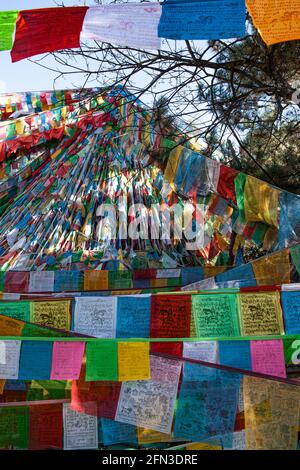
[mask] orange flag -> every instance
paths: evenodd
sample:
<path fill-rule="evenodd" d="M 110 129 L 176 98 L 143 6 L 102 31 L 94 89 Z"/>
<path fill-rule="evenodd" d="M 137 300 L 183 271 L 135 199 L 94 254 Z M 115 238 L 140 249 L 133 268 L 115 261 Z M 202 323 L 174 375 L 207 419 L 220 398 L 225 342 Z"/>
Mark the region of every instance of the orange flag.
<path fill-rule="evenodd" d="M 255 26 L 258 30 L 262 38 L 267 45 L 270 45 L 282 42 L 300 39 L 300 1 L 290 0 L 246 0 L 246 4 Z"/>

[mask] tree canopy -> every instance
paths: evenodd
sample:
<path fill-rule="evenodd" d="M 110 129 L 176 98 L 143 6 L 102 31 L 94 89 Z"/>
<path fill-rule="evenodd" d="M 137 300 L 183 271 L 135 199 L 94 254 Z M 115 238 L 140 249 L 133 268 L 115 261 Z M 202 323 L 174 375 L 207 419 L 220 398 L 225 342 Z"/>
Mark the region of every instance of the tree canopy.
<path fill-rule="evenodd" d="M 57 77 L 80 77 L 82 86 L 126 86 L 135 96 L 148 104 L 153 110 L 153 117 L 162 133 L 179 139 L 184 134 L 197 139 L 204 154 L 216 158 L 237 169 L 261 178 L 279 187 L 294 192 L 299 192 L 300 149 L 299 145 L 300 61 L 300 41 L 293 41 L 267 46 L 254 28 L 248 14 L 247 21 L 248 35 L 244 38 L 222 41 L 179 41 L 163 40 L 161 50 L 148 51 L 93 41 L 88 42 L 76 50 L 66 50 L 51 54 L 55 61 L 48 61 L 46 56 L 38 64 L 57 72 Z"/>

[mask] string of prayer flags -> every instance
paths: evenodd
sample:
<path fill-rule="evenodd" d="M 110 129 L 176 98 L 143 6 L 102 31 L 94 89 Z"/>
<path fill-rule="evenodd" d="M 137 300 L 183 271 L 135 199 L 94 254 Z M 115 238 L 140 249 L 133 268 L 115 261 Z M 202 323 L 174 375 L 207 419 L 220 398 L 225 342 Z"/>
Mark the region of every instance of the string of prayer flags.
<path fill-rule="evenodd" d="M 216 435 L 225 449 L 277 448 L 272 439 L 276 441 L 284 436 L 286 441 L 280 448 L 295 449 L 297 444 L 299 409 L 298 386 L 285 383 L 278 383 L 273 375 L 272 381 L 261 378 L 248 377 L 242 374 L 208 367 L 201 364 L 185 362 L 182 384 L 178 392 L 178 383 L 181 367 L 181 362 L 157 356 L 151 356 L 151 380 L 123 382 L 120 395 L 118 382 L 84 382 L 83 375 L 76 382 L 78 389 L 72 389 L 72 403 L 60 403 L 64 401 L 47 399 L 47 404 L 36 406 L 34 401 L 24 402 L 29 405 L 24 408 L 17 420 L 13 420 L 8 411 L 2 414 L 2 409 L 11 410 L 13 405 L 9 408 L 0 407 L 0 418 L 1 438 L 6 446 L 34 449 L 51 448 L 62 448 L 62 434 L 65 449 L 97 448 L 98 444 L 111 445 L 115 443 L 126 443 L 135 447 L 139 444 L 161 442 L 166 443 L 178 440 L 200 441 L 207 445 L 216 445 Z M 275 372 L 279 375 L 282 352 L 279 354 L 281 340 L 270 340 L 271 352 L 267 367 L 270 374 Z M 255 368 L 260 368 L 264 359 L 268 354 L 264 341 L 251 341 L 252 361 L 256 362 Z M 177 404 L 175 417 L 172 398 L 176 386 L 175 397 Z M 164 393 L 164 399 L 158 400 L 158 389 Z M 215 342 L 203 342 L 206 348 Z M 151 423 L 150 427 L 141 426 L 145 422 Z M 15 399 L 22 392 L 14 391 Z M 41 400 L 42 396 L 36 395 L 36 399 Z M 159 409 L 159 420 L 155 411 Z M 243 410 L 244 421 L 239 410 Z M 253 347 L 259 346 L 255 353 Z M 165 431 L 153 429 L 159 427 Z M 47 416 L 50 422 L 47 427 Z"/>
<path fill-rule="evenodd" d="M 238 294 L 239 298 L 241 334 L 247 336 L 278 334 L 283 334 L 283 323 L 281 313 L 279 292 L 274 292 L 246 293 Z"/>
<path fill-rule="evenodd" d="M 87 7 L 67 7 L 63 8 L 46 8 L 34 10 L 24 10 L 20 12 L 17 18 L 16 25 L 15 39 L 11 53 L 12 61 L 15 62 L 29 57 L 47 52 L 53 52 L 58 50 L 76 48 L 80 48 L 80 35 L 82 28 L 85 15 L 88 9 Z"/>
<path fill-rule="evenodd" d="M 244 0 L 191 0 L 189 1 L 167 1 L 161 5 L 155 2 L 144 4 L 138 3 L 99 5 L 95 7 L 82 7 L 46 8 L 31 10 L 0 12 L 0 50 L 10 50 L 13 62 L 35 55 L 64 49 L 77 48 L 87 40 L 94 40 L 139 49 L 160 49 L 160 37 L 172 39 L 205 39 L 212 40 L 242 37 L 246 35 L 246 9 Z M 300 32 L 297 20 L 300 7 L 285 0 L 281 3 L 279 11 L 271 0 L 247 0 L 247 6 L 253 21 L 264 41 L 269 45 L 286 41 L 299 39 Z M 45 104 L 43 99 L 40 108 Z M 151 137 L 147 134 L 146 139 Z"/>
<path fill-rule="evenodd" d="M 161 5 L 153 3 L 141 4 L 143 3 L 127 3 L 123 4 L 112 4 L 94 7 L 89 8 L 85 17 L 81 35 L 81 39 L 91 39 L 119 45 L 137 48 L 156 49 L 160 49 L 160 41 L 157 30 L 159 21 L 161 14 Z"/>
<path fill-rule="evenodd" d="M 73 252 L 73 244 L 71 250 L 67 242 L 69 236 L 74 236 L 69 233 L 70 227 L 77 224 L 82 225 L 81 229 L 85 232 L 84 223 L 85 218 L 81 212 L 76 212 L 75 221 L 70 213 L 70 224 L 65 225 L 63 222 L 57 224 L 55 228 L 55 236 L 53 233 L 53 239 L 61 240 L 61 247 L 56 247 L 57 253 L 49 256 L 46 252 L 50 244 L 54 248 L 53 240 L 49 240 L 41 247 L 37 242 L 36 251 L 43 250 L 41 256 L 37 261 L 39 267 L 35 274 L 32 274 L 32 278 L 39 276 L 38 271 L 45 271 L 50 267 L 50 271 L 54 272 L 54 289 L 57 293 L 59 288 L 55 281 L 57 275 L 59 283 L 60 270 L 53 271 L 53 266 L 57 266 L 66 268 L 66 265 L 70 263 L 70 276 L 65 273 L 60 274 L 65 278 L 64 286 L 60 285 L 63 290 L 67 289 L 76 293 L 76 287 L 82 290 L 78 285 L 74 274 L 75 268 L 82 268 L 82 273 L 79 277 L 86 277 L 85 290 L 95 289 L 106 290 L 107 288 L 114 289 L 135 288 L 135 282 L 140 283 L 137 288 L 150 287 L 160 287 L 164 286 L 173 287 L 180 286 L 183 281 L 181 268 L 173 271 L 180 277 L 169 278 L 172 269 L 157 270 L 154 278 L 150 278 L 146 284 L 141 283 L 141 279 L 135 279 L 131 270 L 121 271 L 117 274 L 110 271 L 108 272 L 102 269 L 101 258 L 105 255 L 94 250 L 94 240 L 89 239 L 83 242 L 79 236 L 74 243 L 75 244 L 79 243 L 83 249 L 82 243 L 85 244 L 85 248 L 89 247 L 88 251 L 80 250 L 76 251 L 76 256 Z M 214 181 L 214 191 L 221 192 L 225 197 L 213 196 L 209 202 L 204 218 L 204 223 L 212 223 L 213 225 L 209 231 L 204 237 L 206 245 L 202 252 L 196 255 L 206 260 L 212 259 L 220 253 L 219 261 L 227 263 L 228 259 L 227 251 L 230 245 L 230 240 L 234 234 L 234 230 L 241 237 L 237 239 L 241 245 L 245 238 L 254 243 L 259 244 L 263 242 L 270 244 L 272 249 L 278 245 L 278 234 L 276 230 L 267 230 L 267 225 L 263 222 L 256 223 L 254 222 L 249 222 L 240 233 L 238 233 L 241 227 L 237 229 L 236 222 L 239 218 L 235 219 L 236 215 L 230 206 L 235 203 L 237 196 L 236 191 L 238 191 L 238 198 L 243 199 L 240 193 L 245 189 L 247 180 L 246 176 L 228 168 L 219 164 L 219 179 L 216 189 Z M 195 175 L 200 175 L 206 178 L 209 167 L 217 168 L 195 151 L 188 147 L 180 146 L 176 146 L 174 141 L 173 150 L 174 154 L 178 152 L 177 156 L 179 159 L 178 167 L 175 175 L 175 179 L 181 187 L 180 190 L 194 191 L 194 186 L 198 186 L 198 182 L 193 180 Z M 31 227 L 30 220 L 35 220 L 37 215 L 42 208 L 41 204 L 34 205 L 26 204 L 26 207 L 33 207 L 29 215 L 26 210 L 25 218 L 24 215 L 23 203 L 21 206 L 17 198 L 5 215 L 5 230 L 7 241 L 9 240 L 11 245 L 15 241 L 19 248 L 23 242 L 27 239 L 35 244 L 35 240 L 32 240 L 32 234 L 36 232 Z M 79 177 L 81 170 L 79 164 L 81 160 L 77 161 L 73 154 L 70 158 L 70 161 L 64 159 L 65 153 L 61 145 L 57 150 L 57 144 L 53 148 L 55 157 L 50 164 L 45 166 L 45 171 L 42 176 L 38 171 L 34 182 L 40 184 L 43 180 L 47 189 L 46 193 L 46 197 L 50 205 L 54 203 L 52 195 L 52 190 L 59 192 L 65 190 L 61 182 L 61 178 L 55 178 L 53 174 L 59 176 L 56 171 L 60 172 L 62 167 L 69 171 L 74 171 Z M 21 276 L 20 272 L 14 272 L 8 271 L 4 276 L 17 279 L 11 279 L 7 286 L 11 293 L 21 293 L 34 290 L 38 291 L 44 289 L 38 282 L 34 283 L 29 280 L 28 285 L 26 285 L 26 277 L 28 277 L 28 272 L 25 274 L 22 283 L 16 280 Z M 107 170 L 109 174 L 113 173 L 112 166 L 111 153 L 107 152 L 106 157 L 109 161 L 105 159 L 93 160 L 93 173 L 87 170 L 87 180 L 95 174 L 99 175 L 103 185 L 105 181 L 101 179 Z M 77 178 L 68 178 L 68 194 L 75 192 L 77 196 L 84 199 L 89 196 L 87 194 L 81 195 L 79 189 L 81 186 L 76 184 Z M 88 270 L 83 269 L 87 265 L 92 266 L 99 275 L 100 279 L 103 275 L 103 284 L 95 282 L 94 286 L 89 285 L 88 278 L 99 277 L 93 271 L 90 275 Z M 93 144 L 90 136 L 94 136 L 93 130 L 87 134 L 89 138 L 82 140 L 82 135 L 78 136 L 78 140 L 76 145 L 81 145 L 85 142 L 83 146 L 85 152 L 88 146 Z M 11 231 L 10 227 L 12 222 L 12 213 L 17 210 L 20 221 L 21 226 L 15 229 L 18 231 Z M 118 194 L 117 188 L 119 183 L 113 178 L 112 188 L 106 188 L 112 201 L 116 201 L 115 195 Z M 124 266 L 120 260 L 108 260 L 107 265 L 110 269 L 111 267 Z M 17 257 L 21 267 L 21 263 L 27 257 L 26 263 L 30 263 L 30 254 L 22 255 L 18 252 Z M 9 261 L 6 261 L 8 268 L 12 266 L 15 268 L 15 256 L 7 254 Z M 61 108 L 57 107 L 51 111 L 51 115 L 59 114 L 60 117 L 63 113 Z M 162 265 L 169 266 L 171 264 L 164 264 L 165 258 L 165 254 L 160 261 L 155 261 L 157 267 Z M 97 223 L 96 218 L 88 221 L 95 225 L 90 233 L 94 233 L 94 229 L 97 230 Z M 134 187 L 138 190 L 133 193 L 137 193 L 143 197 L 140 186 L 135 182 Z M 31 191 L 25 189 L 24 197 L 30 201 L 31 196 Z M 41 102 L 47 98 L 38 92 L 36 100 Z M 121 117 L 110 108 L 108 113 L 119 119 Z M 135 113 L 130 113 L 130 119 L 133 120 L 141 119 Z M 226 269 L 226 266 L 210 266 L 210 269 Z M 148 192 L 148 182 L 151 188 L 151 182 L 148 177 L 145 187 Z M 264 230 L 260 230 L 261 234 L 260 238 L 255 235 L 262 226 Z M 204 276 L 207 276 L 208 272 L 207 267 L 204 265 Z M 52 290 L 52 283 L 50 279 L 47 289 Z M 129 264 L 133 265 L 137 255 L 133 259 L 129 260 Z M 267 184 L 268 191 L 272 192 L 274 188 Z M 7 249 L 5 243 L 0 242 L 1 248 Z M 88 155 L 94 155 L 95 148 L 92 146 L 92 150 Z M 97 133 L 97 143 L 100 139 L 102 134 Z M 16 174 L 14 168 L 10 168 L 11 174 Z M 195 262 L 189 252 L 189 261 Z M 188 168 L 192 168 L 192 177 L 187 170 Z M 78 122 L 78 126 L 82 127 L 82 118 Z M 155 263 L 152 259 L 147 259 L 147 263 Z M 52 274 L 43 274 L 40 276 L 49 276 L 51 279 Z M 245 185 L 236 183 L 241 180 L 244 181 Z M 65 92 L 61 98 L 66 102 Z M 70 286 L 67 285 L 68 277 L 70 277 Z M 54 183 L 61 188 L 50 186 Z M 124 151 L 123 146 L 120 146 L 120 152 Z M 29 268 L 29 265 L 24 264 L 23 268 Z M 64 234 L 63 238 L 60 237 L 61 230 Z M 28 98 L 32 102 L 32 93 Z M 127 116 L 126 113 L 121 112 L 122 116 Z M 239 212 L 243 212 L 242 204 Z M 143 178 L 145 177 L 146 169 L 143 173 Z M 102 94 L 101 99 L 107 98 Z M 289 212 L 288 219 L 292 218 Z M 280 192 L 280 202 L 281 200 L 282 192 Z M 174 245 L 174 250 L 176 253 L 177 249 Z M 84 105 L 84 100 L 79 103 Z M 150 131 L 155 134 L 155 129 Z M 97 98 L 100 102 L 100 94 Z M 60 249 L 64 251 L 60 255 Z M 176 265 L 176 259 L 172 260 Z M 67 115 L 71 114 L 68 109 Z M 52 164 L 57 166 L 53 169 Z M 215 203 L 216 197 L 219 202 Z M 42 119 L 43 115 L 37 117 Z M 103 129 L 104 135 L 107 131 Z M 68 207 L 67 200 L 64 201 Z M 39 126 L 33 129 L 38 130 Z M 159 193 L 155 195 L 159 198 Z M 298 196 L 294 196 L 295 201 Z M 239 244 L 234 249 L 238 249 Z M 217 214 L 216 220 L 213 219 Z M 38 175 L 43 177 L 39 179 Z M 63 178 L 63 184 L 66 184 Z M 162 276 L 168 276 L 163 279 Z M 97 170 L 94 167 L 96 164 Z M 126 185 L 123 188 L 125 191 Z M 243 226 L 242 220 L 240 223 Z M 26 232 L 26 237 L 23 232 Z M 167 166 L 165 171 L 167 173 Z M 12 285 L 14 291 L 12 292 Z M 282 223 L 280 218 L 280 224 Z M 128 255 L 129 257 L 134 255 Z M 43 269 L 40 269 L 42 265 Z M 125 97 L 124 102 L 126 103 Z"/>
<path fill-rule="evenodd" d="M 299 39 L 300 35 L 300 27 L 299 23 L 300 7 L 299 2 L 291 2 L 287 0 L 280 1 L 280 5 L 271 0 L 246 0 L 246 4 L 253 21 L 254 25 L 258 30 L 264 41 L 268 46 L 281 42 Z"/>
<path fill-rule="evenodd" d="M 140 341 L 128 341 L 81 342 L 47 341 L 35 341 L 27 339 L 22 341 L 9 340 L 1 341 L 0 346 L 0 378 L 12 380 L 36 380 L 40 381 L 75 380 L 86 375 L 86 380 L 95 382 L 113 380 L 121 382 L 125 381 L 146 380 L 150 379 L 149 362 L 152 353 L 159 355 L 170 355 L 187 360 L 184 371 L 193 370 L 193 364 L 189 363 L 188 359 L 232 367 L 242 370 L 247 370 L 273 376 L 286 377 L 286 368 L 291 365 L 297 365 L 298 343 L 297 336 L 286 336 L 281 340 L 265 337 L 261 340 L 240 340 L 230 341 L 226 340 L 212 341 L 159 342 L 152 345 L 151 352 L 149 350 L 149 342 Z M 216 370 L 207 368 L 206 373 L 214 375 Z M 86 343 L 86 363 L 83 364 L 83 354 Z M 174 349 L 180 345 L 180 351 Z"/>
<path fill-rule="evenodd" d="M 298 305 L 299 289 L 298 284 L 285 284 L 280 293 L 272 287 L 268 289 L 242 290 L 232 288 L 214 290 L 209 292 L 180 294 L 168 293 L 154 295 L 144 294 L 128 295 L 75 297 L 73 301 L 53 298 L 46 300 L 20 300 L 0 302 L 0 336 L 59 336 L 64 334 L 46 328 L 49 327 L 67 332 L 71 330 L 86 336 L 111 339 L 116 338 L 178 338 L 239 336 L 239 321 L 241 326 L 241 334 L 245 336 L 279 334 L 298 334 Z M 175 351 L 176 342 L 165 345 L 157 343 L 151 346 L 153 350 L 162 351 L 161 347 Z M 33 324 L 27 323 L 29 319 Z"/>
<path fill-rule="evenodd" d="M 158 35 L 165 38 L 190 40 L 194 39 L 206 39 L 210 40 L 219 39 L 224 39 L 237 37 L 241 37 L 245 35 L 245 18 L 246 12 L 244 0 L 236 0 L 232 1 L 222 0 L 211 1 L 199 0 L 200 1 L 180 2 L 165 2 L 162 6 L 162 14 L 158 28 Z"/>

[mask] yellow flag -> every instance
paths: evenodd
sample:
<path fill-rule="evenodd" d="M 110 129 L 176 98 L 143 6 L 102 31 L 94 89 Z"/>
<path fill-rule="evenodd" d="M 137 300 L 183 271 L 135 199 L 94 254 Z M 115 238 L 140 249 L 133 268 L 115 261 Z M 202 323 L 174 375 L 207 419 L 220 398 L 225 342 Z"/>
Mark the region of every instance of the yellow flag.
<path fill-rule="evenodd" d="M 253 261 L 252 265 L 254 273 L 258 286 L 263 285 L 278 285 L 290 283 L 290 267 L 289 252 L 288 248 L 278 252 L 260 259 Z"/>
<path fill-rule="evenodd" d="M 144 292 L 141 290 L 118 290 L 116 291 L 112 291 L 111 294 L 112 296 L 127 295 L 136 295 L 141 294 Z"/>
<path fill-rule="evenodd" d="M 12 113 L 13 111 L 11 104 L 11 99 L 9 98 L 8 97 L 5 105 L 6 111 L 8 113 Z"/>
<path fill-rule="evenodd" d="M 108 290 L 108 271 L 104 270 L 95 270 L 91 271 L 84 271 L 84 290 L 87 291 L 93 291 Z"/>
<path fill-rule="evenodd" d="M 0 379 L 0 395 L 4 394 L 3 393 L 6 380 L 2 379 Z"/>
<path fill-rule="evenodd" d="M 118 342 L 118 371 L 119 381 L 142 380 L 150 380 L 150 367 L 149 342 Z"/>
<path fill-rule="evenodd" d="M 24 121 L 23 119 L 19 119 L 15 122 L 16 126 L 16 132 L 18 135 L 22 135 L 24 132 Z"/>
<path fill-rule="evenodd" d="M 170 152 L 166 168 L 164 173 L 164 177 L 170 184 L 174 181 L 176 174 L 180 158 L 181 155 L 185 147 L 181 146 L 177 146 Z"/>
<path fill-rule="evenodd" d="M 274 188 L 258 179 L 251 176 L 247 176 L 244 193 L 245 219 L 249 222 L 263 222 L 271 226 L 278 227 L 278 202 L 280 191 Z"/>
<path fill-rule="evenodd" d="M 71 319 L 70 310 L 70 301 L 35 301 L 31 302 L 30 309 L 30 321 L 36 324 L 60 329 L 65 330 L 70 330 L 70 323 Z"/>
<path fill-rule="evenodd" d="M 229 248 L 229 242 L 227 242 L 223 236 L 216 232 L 216 236 L 218 244 L 221 250 L 224 251 Z"/>
<path fill-rule="evenodd" d="M 165 434 L 158 431 L 156 431 L 149 429 L 141 427 L 137 427 L 137 431 L 138 441 L 139 444 L 145 444 L 163 442 L 172 442 L 172 435 L 170 434 Z"/>
<path fill-rule="evenodd" d="M 0 336 L 21 336 L 23 328 L 24 328 L 24 322 L 8 317 L 0 315 Z"/>
<path fill-rule="evenodd" d="M 300 406 L 298 387 L 284 383 L 251 377 L 244 377 L 243 382 L 243 388 L 245 415 L 245 423 L 246 445 L 246 450 L 296 450 L 298 437 L 299 404 Z"/>
<path fill-rule="evenodd" d="M 300 39 L 300 2 L 291 0 L 246 0 L 246 5 L 255 26 L 258 30 L 264 41 L 267 45 L 271 45 L 281 42 Z"/>
<path fill-rule="evenodd" d="M 205 266 L 204 269 L 204 275 L 205 279 L 208 278 L 215 276 L 223 272 L 227 269 L 227 266 Z"/>
<path fill-rule="evenodd" d="M 160 278 L 158 279 L 150 279 L 150 286 L 151 288 L 162 287 L 167 287 L 168 285 L 168 280 L 166 279 Z"/>
<path fill-rule="evenodd" d="M 222 448 L 221 446 L 213 445 L 207 443 L 203 443 L 199 442 L 198 443 L 194 443 L 186 446 L 186 450 L 222 450 Z"/>
<path fill-rule="evenodd" d="M 275 335 L 284 333 L 281 307 L 280 304 L 280 296 L 278 291 L 272 291 L 270 292 L 245 292 L 238 294 L 238 297 L 240 309 L 240 324 L 242 336 Z"/>

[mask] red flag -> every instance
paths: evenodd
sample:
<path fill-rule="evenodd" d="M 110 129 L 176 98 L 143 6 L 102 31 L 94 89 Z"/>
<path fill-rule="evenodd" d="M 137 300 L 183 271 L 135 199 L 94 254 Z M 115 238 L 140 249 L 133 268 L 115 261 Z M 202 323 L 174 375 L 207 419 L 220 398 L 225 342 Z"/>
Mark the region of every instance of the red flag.
<path fill-rule="evenodd" d="M 51 405 L 47 405 L 31 406 L 29 416 L 28 449 L 32 450 L 53 449 L 63 449 L 63 429 L 62 408 L 62 404 L 53 404 Z"/>
<path fill-rule="evenodd" d="M 191 308 L 191 295 L 158 295 L 152 297 L 151 308 L 150 336 L 154 338 L 186 338 L 190 336 Z"/>
<path fill-rule="evenodd" d="M 65 49 L 76 48 L 80 47 L 80 35 L 82 28 L 85 15 L 89 7 L 65 7 L 63 8 L 48 8 L 32 10 L 24 10 L 19 13 L 16 23 L 16 31 L 14 44 L 11 53 L 12 61 L 15 62 L 25 58 L 44 53 Z"/>
<path fill-rule="evenodd" d="M 227 200 L 232 200 L 236 205 L 236 196 L 235 191 L 234 180 L 236 176 L 239 172 L 233 168 L 227 167 L 221 164 L 220 167 L 220 172 L 218 184 L 217 188 L 217 192 L 224 198 Z"/>

